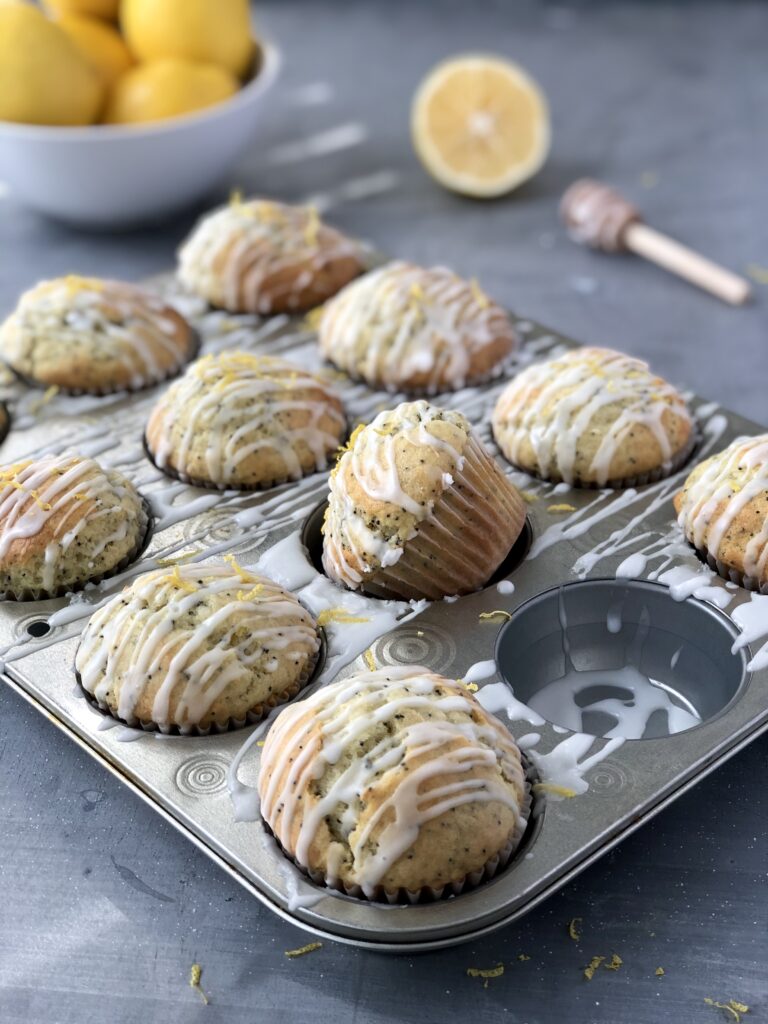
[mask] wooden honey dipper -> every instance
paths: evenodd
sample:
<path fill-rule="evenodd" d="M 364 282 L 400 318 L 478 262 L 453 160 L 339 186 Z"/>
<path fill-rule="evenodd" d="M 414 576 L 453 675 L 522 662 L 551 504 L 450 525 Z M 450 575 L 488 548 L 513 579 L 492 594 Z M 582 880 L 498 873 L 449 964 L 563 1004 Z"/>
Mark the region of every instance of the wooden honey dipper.
<path fill-rule="evenodd" d="M 580 179 L 568 188 L 561 199 L 560 212 L 572 240 L 608 252 L 628 250 L 672 272 L 730 304 L 737 305 L 744 303 L 750 296 L 751 288 L 747 280 L 713 262 L 645 224 L 638 209 L 610 187 L 592 179 Z"/>

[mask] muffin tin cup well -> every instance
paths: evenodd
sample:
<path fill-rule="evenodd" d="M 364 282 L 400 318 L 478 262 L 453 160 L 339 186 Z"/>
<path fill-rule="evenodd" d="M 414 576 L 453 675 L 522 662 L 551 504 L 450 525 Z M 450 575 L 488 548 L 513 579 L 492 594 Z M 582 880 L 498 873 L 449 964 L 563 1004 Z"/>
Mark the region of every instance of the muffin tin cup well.
<path fill-rule="evenodd" d="M 56 385 L 58 394 L 71 397 L 80 397 L 88 395 L 96 397 L 105 397 L 136 394 L 165 383 L 179 376 L 188 365 L 198 357 L 201 347 L 201 338 L 199 332 L 190 325 L 190 344 L 186 356 L 167 371 L 154 377 L 145 379 L 134 385 L 126 385 L 100 389 L 67 388 Z M 42 382 L 24 373 L 7 362 L 3 365 L 23 384 L 30 389 L 46 391 L 52 386 L 50 382 Z"/>
<path fill-rule="evenodd" d="M 243 718 L 230 718 L 223 722 L 214 722 L 204 728 L 196 725 L 185 728 L 175 724 L 161 725 L 152 721 L 135 718 L 128 720 L 115 715 L 106 702 L 97 700 L 84 686 L 79 671 L 74 667 L 75 678 L 82 695 L 91 706 L 118 724 L 152 733 L 157 732 L 167 735 L 197 737 L 227 733 L 260 723 L 276 708 L 292 700 L 319 675 L 324 665 L 327 651 L 327 645 L 323 627 L 317 627 L 319 646 L 315 656 L 297 681 L 278 694 L 273 694 L 266 700 L 250 709 Z"/>
<path fill-rule="evenodd" d="M 95 576 L 50 590 L 43 588 L 27 588 L 17 591 L 8 591 L 0 592 L 0 602 L 4 601 L 23 602 L 42 601 L 80 592 L 89 586 L 94 586 L 119 574 L 139 559 L 149 545 L 152 538 L 154 523 L 154 516 L 152 508 L 147 498 L 141 495 L 145 525 L 140 540 L 134 548 L 109 570 Z"/>
<path fill-rule="evenodd" d="M 456 897 L 469 892 L 494 879 L 511 865 L 523 848 L 529 845 L 527 839 L 533 828 L 538 809 L 533 806 L 533 787 L 536 777 L 534 769 L 521 757 L 525 773 L 525 790 L 521 806 L 521 820 L 504 846 L 479 869 L 440 887 L 425 887 L 415 890 L 400 888 L 392 890 L 380 885 L 367 894 L 360 885 L 348 885 L 321 872 L 307 868 L 298 861 L 284 848 L 265 820 L 261 819 L 262 826 L 274 842 L 280 855 L 284 857 L 316 886 L 342 894 L 350 899 L 393 906 L 409 906 L 432 903 Z"/>

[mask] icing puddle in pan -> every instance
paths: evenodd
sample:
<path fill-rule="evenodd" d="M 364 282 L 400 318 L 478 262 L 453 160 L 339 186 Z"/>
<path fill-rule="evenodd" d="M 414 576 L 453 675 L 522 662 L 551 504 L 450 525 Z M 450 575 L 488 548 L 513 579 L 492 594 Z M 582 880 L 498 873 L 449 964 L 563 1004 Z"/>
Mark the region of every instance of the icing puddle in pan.
<path fill-rule="evenodd" d="M 322 573 L 318 558 L 321 509 L 327 494 L 327 474 L 319 473 L 263 493 L 206 492 L 163 477 L 145 458 L 140 439 L 157 391 L 128 398 L 56 397 L 35 413 L 30 395 L 13 392 L 14 430 L 3 446 L 3 460 L 73 446 L 128 475 L 153 506 L 154 528 L 148 550 L 117 576 L 64 599 L 0 605 L 0 647 L 7 677 L 17 689 L 52 716 L 96 757 L 110 764 L 193 841 L 275 911 L 324 936 L 381 949 L 427 949 L 463 941 L 515 919 L 768 725 L 768 596 L 747 593 L 700 562 L 675 523 L 672 500 L 689 470 L 647 485 L 619 490 L 581 490 L 547 483 L 500 463 L 529 503 L 525 534 L 488 586 L 468 596 L 431 602 L 382 601 L 338 588 Z M 193 561 L 229 553 L 293 591 L 321 622 L 327 638 L 327 659 L 299 699 L 332 680 L 366 668 L 415 663 L 460 680 L 508 725 L 527 758 L 533 791 L 533 813 L 522 845 L 497 877 L 455 897 L 411 906 L 390 906 L 330 893 L 307 879 L 283 856 L 261 823 L 254 789 L 267 722 L 234 733 L 174 737 L 118 726 L 109 729 L 78 692 L 70 671 L 84 620 L 135 576 L 179 555 Z M 204 353 L 232 347 L 285 356 L 316 372 L 323 369 L 312 333 L 289 318 L 231 317 L 176 297 L 200 331 Z M 693 400 L 701 440 L 697 460 L 760 428 Z M 435 403 L 462 411 L 491 452 L 490 412 L 504 380 L 438 397 Z M 350 382 L 336 382 L 353 423 L 403 399 Z M 515 324 L 527 341 L 517 359 L 518 367 L 565 350 L 571 344 L 523 320 Z"/>

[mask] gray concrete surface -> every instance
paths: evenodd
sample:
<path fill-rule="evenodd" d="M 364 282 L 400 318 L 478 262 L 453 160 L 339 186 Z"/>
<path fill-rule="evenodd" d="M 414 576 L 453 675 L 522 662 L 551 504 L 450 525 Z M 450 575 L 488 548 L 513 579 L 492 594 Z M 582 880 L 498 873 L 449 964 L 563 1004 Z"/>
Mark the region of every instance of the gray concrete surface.
<path fill-rule="evenodd" d="M 749 309 L 732 310 L 632 258 L 602 257 L 579 249 L 564 238 L 556 220 L 556 200 L 570 180 L 587 172 L 618 184 L 643 207 L 649 221 L 737 269 L 768 264 L 767 6 L 759 2 L 558 4 L 527 2 L 261 0 L 258 21 L 285 49 L 286 69 L 250 151 L 227 183 L 292 200 L 323 193 L 337 196 L 329 218 L 390 252 L 421 261 L 442 261 L 479 278 L 488 291 L 517 310 L 585 341 L 609 344 L 649 358 L 658 371 L 759 421 L 766 421 L 768 319 L 764 284 Z M 329 944 L 304 958 L 288 961 L 283 952 L 307 941 L 302 933 L 276 919 L 10 691 L 0 691 L 0 1021 L 4 1024 L 120 1024 L 187 1021 L 379 1024 L 388 1021 L 632 1022 L 734 1020 L 704 1000 L 745 1002 L 756 1023 L 768 1015 L 767 739 L 758 741 L 520 924 L 469 946 L 438 954 L 392 958 Z M 443 193 L 424 175 L 411 152 L 407 127 L 409 98 L 423 71 L 444 55 L 474 49 L 503 52 L 523 62 L 544 85 L 552 105 L 555 146 L 540 177 L 503 202 L 479 204 Z M 88 236 L 46 221 L 0 197 L 0 309 L 11 307 L 19 290 L 43 276 L 79 271 L 135 278 L 167 268 L 194 214 L 136 233 Z M 359 142 L 311 159 L 289 162 L 284 144 L 350 123 Z M 625 963 L 618 972 L 599 971 L 590 983 L 581 972 L 592 956 L 617 952 Z M 466 967 L 501 963 L 506 972 L 488 983 L 466 976 Z M 190 964 L 201 962 L 208 1006 L 187 985 Z M 362 181 L 368 197 L 340 200 L 339 184 Z M 575 916 L 583 918 L 581 942 L 569 938 L 567 924 Z M 316 104 L 301 103 L 311 83 L 330 83 L 332 90 L 313 90 Z"/>

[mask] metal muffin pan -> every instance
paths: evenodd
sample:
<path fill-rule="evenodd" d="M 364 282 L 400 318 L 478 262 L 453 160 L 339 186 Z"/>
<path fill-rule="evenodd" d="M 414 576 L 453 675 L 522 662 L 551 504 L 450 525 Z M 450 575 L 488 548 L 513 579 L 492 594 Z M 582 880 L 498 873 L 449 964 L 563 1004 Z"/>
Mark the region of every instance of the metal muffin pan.
<path fill-rule="evenodd" d="M 555 487 L 503 466 L 529 499 L 530 546 L 523 560 L 514 557 L 507 577 L 515 588 L 495 583 L 469 596 L 414 608 L 346 594 L 317 572 L 309 556 L 296 562 L 303 535 L 317 559 L 317 509 L 327 495 L 327 473 L 257 493 L 207 492 L 163 477 L 148 461 L 142 447 L 143 425 L 162 386 L 141 394 L 100 398 L 58 396 L 36 409 L 33 396 L 11 382 L 6 389 L 15 424 L 0 453 L 5 463 L 27 454 L 72 447 L 121 469 L 151 501 L 156 519 L 150 545 L 138 563 L 97 587 L 64 599 L 0 604 L 0 649 L 5 681 L 154 808 L 274 912 L 314 934 L 382 951 L 403 952 L 438 948 L 466 941 L 518 919 L 768 727 L 768 670 L 747 672 L 748 649 L 729 654 L 738 629 L 717 604 L 732 612 L 750 596 L 719 579 L 704 580 L 707 600 L 675 602 L 662 584 L 615 579 L 617 565 L 638 550 L 645 551 L 646 568 L 701 567 L 695 553 L 674 537 L 671 499 L 687 471 L 635 490 L 609 492 Z M 499 674 L 480 681 L 480 695 L 506 677 L 521 701 L 532 699 L 562 654 L 559 604 L 566 603 L 573 660 L 590 669 L 613 668 L 618 641 L 604 626 L 617 599 L 621 599 L 627 644 L 646 607 L 653 636 L 643 649 L 648 673 L 702 720 L 687 732 L 623 742 L 581 734 L 541 720 L 510 699 L 511 717 L 499 712 L 517 738 L 537 734 L 528 756 L 545 782 L 553 750 L 561 766 L 571 759 L 584 791 L 568 800 L 539 790 L 534 797 L 534 815 L 520 850 L 497 878 L 457 897 L 413 906 L 388 906 L 332 894 L 310 882 L 286 860 L 258 821 L 237 821 L 227 779 L 234 758 L 259 726 L 208 736 L 166 736 L 116 726 L 87 703 L 75 681 L 74 656 L 80 632 L 93 604 L 117 592 L 128 578 L 182 552 L 200 557 L 232 551 L 241 563 L 273 575 L 309 602 L 352 601 L 372 618 L 361 627 L 327 625 L 328 659 L 312 688 L 366 666 L 365 651 L 381 666 L 413 662 L 459 678 L 474 664 L 498 657 Z M 175 299 L 200 332 L 203 352 L 242 347 L 321 368 L 314 336 L 298 321 L 279 316 L 268 320 L 212 312 L 186 295 Z M 693 397 L 703 438 L 691 462 L 760 427 Z M 432 399 L 465 413 L 490 446 L 489 414 L 505 380 Z M 366 420 L 405 397 L 377 392 L 334 375 L 351 418 Z M 527 321 L 516 321 L 524 342 L 518 367 L 576 344 Z M 253 740 L 236 771 L 243 805 L 258 774 L 260 748 Z M 693 653 L 683 677 L 668 669 L 680 644 Z M 498 609 L 513 614 L 508 623 L 478 616 Z"/>

